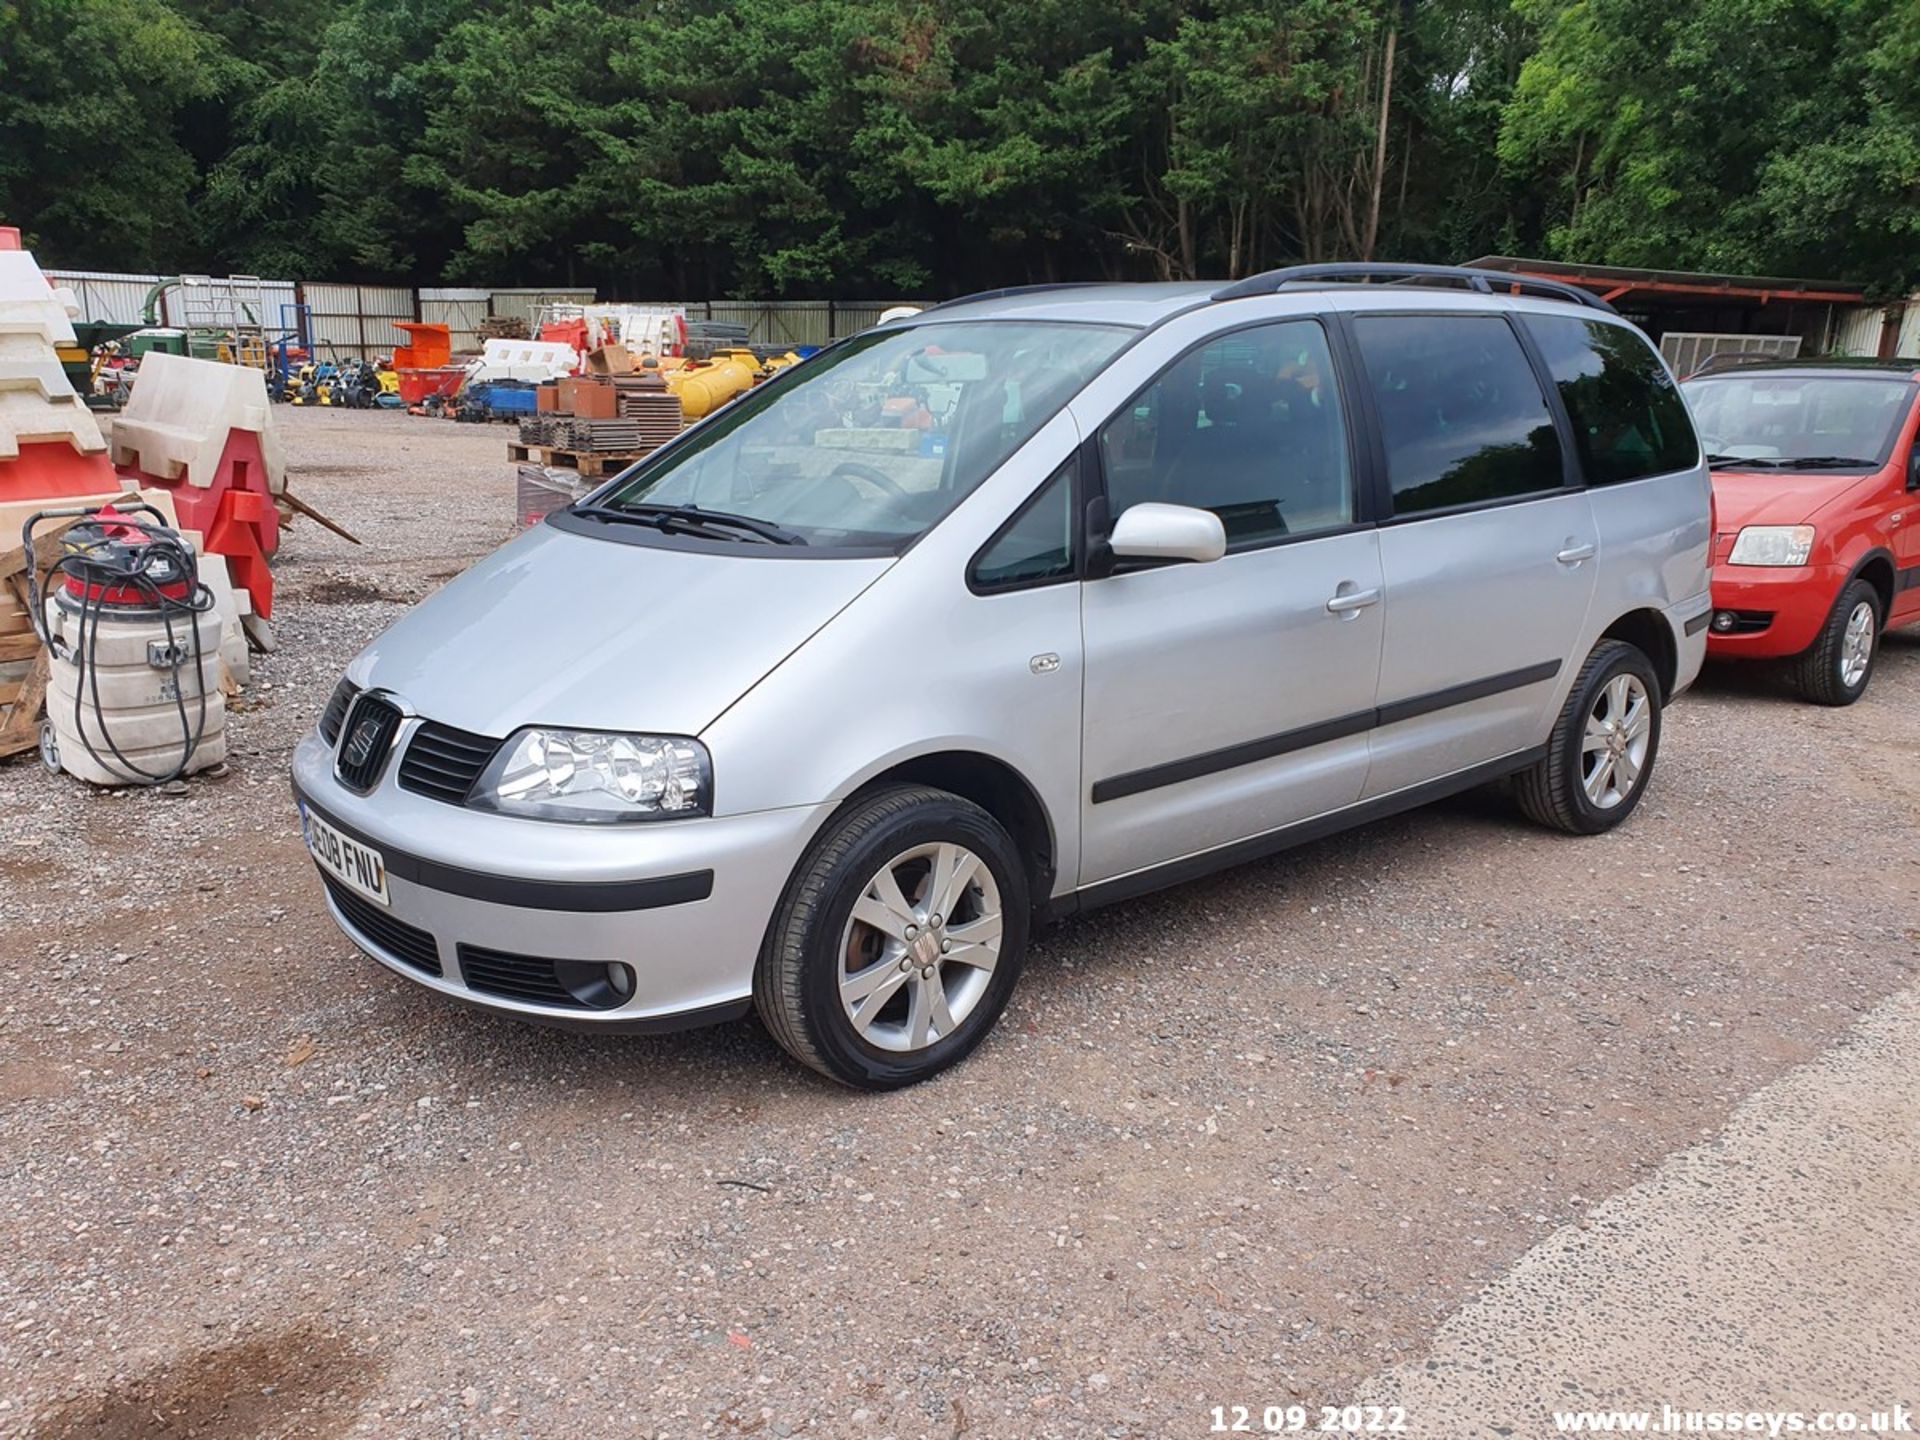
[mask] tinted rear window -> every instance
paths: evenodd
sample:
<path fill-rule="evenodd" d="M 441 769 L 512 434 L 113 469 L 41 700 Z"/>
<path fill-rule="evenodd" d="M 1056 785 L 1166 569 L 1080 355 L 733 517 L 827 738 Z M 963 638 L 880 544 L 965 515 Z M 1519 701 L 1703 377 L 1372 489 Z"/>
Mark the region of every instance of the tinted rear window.
<path fill-rule="evenodd" d="M 1565 484 L 1561 448 L 1544 395 L 1515 333 L 1501 316 L 1433 315 L 1429 316 L 1366 316 L 1355 320 L 1355 330 L 1378 410 L 1396 516 L 1543 492 Z"/>
<path fill-rule="evenodd" d="M 1641 336 L 1623 326 L 1571 317 L 1528 315 L 1524 321 L 1544 355 L 1572 423 L 1577 451 L 1588 483 L 1598 485 L 1617 483 L 1690 468 L 1698 459 L 1698 446 L 1686 407 L 1667 370 Z"/>

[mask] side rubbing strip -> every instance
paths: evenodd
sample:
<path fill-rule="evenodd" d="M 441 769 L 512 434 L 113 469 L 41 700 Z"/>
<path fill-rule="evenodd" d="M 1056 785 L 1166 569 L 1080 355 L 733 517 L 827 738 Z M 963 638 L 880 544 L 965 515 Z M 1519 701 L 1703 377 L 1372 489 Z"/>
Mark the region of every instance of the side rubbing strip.
<path fill-rule="evenodd" d="M 1714 612 L 1710 609 L 1688 619 L 1683 626 L 1686 636 L 1691 637 L 1706 629 Z"/>
<path fill-rule="evenodd" d="M 1091 791 L 1092 802 L 1098 804 L 1267 759 L 1365 732 L 1374 726 L 1376 712 L 1370 710 L 1147 768 L 1096 782 Z"/>
<path fill-rule="evenodd" d="M 1380 707 L 1377 712 L 1376 726 L 1387 726 L 1457 705 L 1468 703 L 1554 678 L 1561 670 L 1561 661 L 1554 660 L 1499 674 Z"/>
<path fill-rule="evenodd" d="M 1100 804 L 1287 754 L 1458 705 L 1468 703 L 1556 677 L 1562 664 L 1557 660 L 1519 669 L 1275 735 L 1268 736 L 1097 781 L 1091 789 L 1091 803 Z"/>

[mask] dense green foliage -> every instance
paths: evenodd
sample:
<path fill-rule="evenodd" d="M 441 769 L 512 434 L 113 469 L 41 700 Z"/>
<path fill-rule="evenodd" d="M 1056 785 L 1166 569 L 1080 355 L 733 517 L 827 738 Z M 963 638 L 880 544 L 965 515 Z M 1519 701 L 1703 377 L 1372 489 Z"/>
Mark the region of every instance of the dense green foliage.
<path fill-rule="evenodd" d="M 22 225 L 49 264 L 462 283 L 591 283 L 620 294 L 930 294 L 1049 279 L 1237 274 L 1289 260 L 1363 256 L 1455 260 L 1491 251 L 1665 267 L 1847 275 L 1890 291 L 1920 282 L 1920 3 L 1904 0 L 1036 0 L 607 0 L 0 0 L 0 219 Z"/>

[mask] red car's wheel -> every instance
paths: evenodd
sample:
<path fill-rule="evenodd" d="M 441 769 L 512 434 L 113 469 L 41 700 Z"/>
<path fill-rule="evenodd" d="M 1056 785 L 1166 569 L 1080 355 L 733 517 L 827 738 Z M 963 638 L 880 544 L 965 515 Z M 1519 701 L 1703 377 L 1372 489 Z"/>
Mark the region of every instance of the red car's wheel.
<path fill-rule="evenodd" d="M 1832 706 L 1847 706 L 1860 698 L 1867 688 L 1877 656 L 1877 644 L 1882 622 L 1879 594 L 1870 583 L 1856 578 L 1843 591 L 1813 645 L 1793 662 L 1795 685 L 1805 697 L 1817 703 Z"/>

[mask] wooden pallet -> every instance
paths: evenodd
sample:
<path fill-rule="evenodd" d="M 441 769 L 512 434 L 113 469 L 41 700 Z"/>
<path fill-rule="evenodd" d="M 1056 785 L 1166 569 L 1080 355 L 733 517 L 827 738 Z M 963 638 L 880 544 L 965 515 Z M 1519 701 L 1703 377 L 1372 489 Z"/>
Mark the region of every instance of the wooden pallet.
<path fill-rule="evenodd" d="M 37 748 L 39 725 L 49 673 L 49 657 L 32 631 L 26 577 L 29 569 L 40 575 L 61 555 L 61 536 L 73 522 L 69 520 L 45 527 L 37 533 L 32 556 L 18 546 L 0 553 L 0 760 Z"/>
<path fill-rule="evenodd" d="M 528 445 L 509 441 L 507 449 L 510 462 L 575 469 L 583 478 L 598 479 L 613 475 L 646 456 L 649 452 L 625 452 L 571 451 L 549 446 Z"/>

